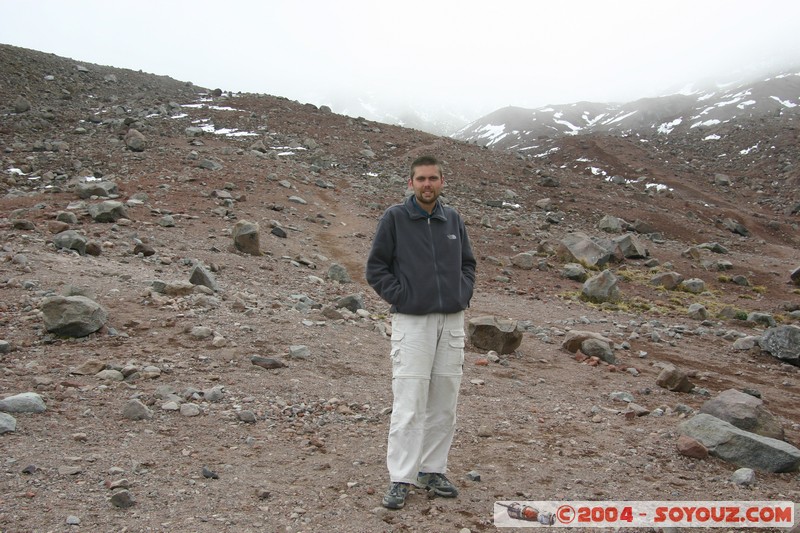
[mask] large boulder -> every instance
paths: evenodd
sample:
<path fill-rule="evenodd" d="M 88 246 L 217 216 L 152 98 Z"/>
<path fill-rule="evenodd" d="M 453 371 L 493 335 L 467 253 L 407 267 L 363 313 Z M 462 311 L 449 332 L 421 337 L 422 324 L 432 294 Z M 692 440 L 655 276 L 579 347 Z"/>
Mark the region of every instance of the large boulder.
<path fill-rule="evenodd" d="M 650 283 L 651 285 L 663 287 L 668 290 L 676 290 L 680 284 L 685 279 L 682 275 L 676 272 L 663 272 L 655 275 L 651 278 Z"/>
<path fill-rule="evenodd" d="M 146 144 L 146 139 L 144 135 L 139 131 L 134 129 L 130 129 L 125 136 L 124 139 L 125 144 L 130 150 L 138 152 L 144 151 Z"/>
<path fill-rule="evenodd" d="M 782 325 L 777 327 L 767 329 L 761 337 L 759 343 L 761 349 L 768 352 L 773 356 L 795 366 L 800 366 L 800 327 L 793 325 Z"/>
<path fill-rule="evenodd" d="M 598 229 L 610 233 L 622 233 L 624 229 L 629 224 L 622 219 L 611 215 L 605 215 L 598 223 Z"/>
<path fill-rule="evenodd" d="M 647 248 L 640 238 L 634 234 L 631 233 L 614 238 L 613 241 L 619 249 L 624 257 L 630 259 L 637 259 L 649 257 L 649 252 Z"/>
<path fill-rule="evenodd" d="M 800 286 L 800 267 L 797 267 L 790 275 L 790 279 L 794 285 Z"/>
<path fill-rule="evenodd" d="M 240 220 L 234 226 L 232 233 L 235 248 L 240 251 L 247 254 L 257 256 L 261 255 L 260 248 L 260 232 L 259 225 L 245 220 Z"/>
<path fill-rule="evenodd" d="M 603 272 L 588 279 L 584 284 L 582 290 L 582 297 L 589 301 L 597 303 L 618 301 L 620 294 L 617 277 L 609 270 L 604 270 Z"/>
<path fill-rule="evenodd" d="M 689 393 L 694 389 L 694 385 L 689 381 L 687 373 L 671 365 L 663 368 L 656 380 L 656 384 L 673 392 Z"/>
<path fill-rule="evenodd" d="M 108 200 L 95 204 L 89 205 L 87 209 L 92 219 L 98 222 L 114 222 L 127 217 L 127 212 L 125 206 L 122 202 L 112 200 Z"/>
<path fill-rule="evenodd" d="M 779 421 L 768 411 L 763 406 L 763 401 L 749 394 L 733 389 L 729 389 L 720 393 L 717 397 L 706 402 L 701 407 L 699 412 L 712 415 L 733 425 L 740 429 L 779 440 L 784 440 L 784 431 Z"/>
<path fill-rule="evenodd" d="M 204 267 L 202 264 L 198 263 L 193 268 L 191 272 L 189 281 L 194 285 L 202 285 L 216 292 L 219 290 L 214 276 L 211 271 Z"/>
<path fill-rule="evenodd" d="M 84 236 L 74 230 L 66 230 L 54 235 L 53 242 L 57 249 L 62 249 L 75 250 L 82 256 L 86 254 L 88 239 Z"/>
<path fill-rule="evenodd" d="M 46 405 L 39 394 L 31 392 L 27 392 L 10 396 L 0 400 L 0 412 L 13 413 L 40 413 L 46 411 Z"/>
<path fill-rule="evenodd" d="M 556 250 L 556 254 L 558 258 L 567 262 L 576 262 L 591 267 L 601 267 L 607 264 L 615 257 L 613 252 L 602 246 L 585 234 L 577 232 L 566 236 L 560 241 Z"/>
<path fill-rule="evenodd" d="M 105 323 L 108 317 L 107 311 L 95 301 L 83 296 L 53 296 L 45 299 L 41 307 L 46 331 L 68 337 L 84 337 L 100 329 Z"/>
<path fill-rule="evenodd" d="M 685 421 L 678 426 L 679 432 L 697 440 L 706 447 L 711 455 L 740 466 L 768 472 L 780 473 L 797 471 L 800 467 L 800 449 L 783 441 L 766 437 L 740 429 L 729 423 L 708 414 L 701 413 Z"/>
<path fill-rule="evenodd" d="M 523 333 L 515 320 L 499 318 L 494 316 L 483 316 L 470 319 L 468 323 L 468 332 L 470 341 L 475 347 L 486 350 L 493 350 L 501 354 L 506 354 L 511 353 L 519 347 L 522 341 Z"/>

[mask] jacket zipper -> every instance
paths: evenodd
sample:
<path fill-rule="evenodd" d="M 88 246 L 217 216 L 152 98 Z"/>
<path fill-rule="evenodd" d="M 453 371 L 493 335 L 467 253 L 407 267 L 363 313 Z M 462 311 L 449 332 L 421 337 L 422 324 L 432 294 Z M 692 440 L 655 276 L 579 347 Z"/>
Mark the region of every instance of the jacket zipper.
<path fill-rule="evenodd" d="M 437 294 L 438 301 L 439 305 L 438 308 L 443 309 L 442 293 L 440 280 L 438 270 L 438 262 L 437 258 L 436 249 L 433 237 L 433 233 L 431 227 L 431 217 L 427 217 L 427 223 L 431 245 L 431 248 L 433 257 L 434 273 L 436 282 Z"/>

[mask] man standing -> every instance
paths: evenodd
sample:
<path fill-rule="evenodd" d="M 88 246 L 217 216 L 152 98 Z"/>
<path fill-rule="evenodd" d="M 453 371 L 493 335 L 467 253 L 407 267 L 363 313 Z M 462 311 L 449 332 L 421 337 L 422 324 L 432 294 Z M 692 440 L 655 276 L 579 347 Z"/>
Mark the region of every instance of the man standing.
<path fill-rule="evenodd" d="M 458 491 L 445 475 L 448 456 L 455 429 L 457 401 L 464 359 L 464 311 L 468 306 L 473 292 L 476 264 L 463 220 L 454 209 L 443 205 L 439 200 L 444 183 L 441 163 L 435 157 L 423 156 L 412 162 L 408 185 L 414 192 L 402 203 L 388 208 L 380 220 L 366 266 L 366 280 L 384 300 L 391 304 L 392 320 L 391 348 L 393 405 L 388 441 L 387 462 L 391 483 L 382 503 L 389 509 L 401 509 L 412 484 L 444 497 L 457 497 Z"/>

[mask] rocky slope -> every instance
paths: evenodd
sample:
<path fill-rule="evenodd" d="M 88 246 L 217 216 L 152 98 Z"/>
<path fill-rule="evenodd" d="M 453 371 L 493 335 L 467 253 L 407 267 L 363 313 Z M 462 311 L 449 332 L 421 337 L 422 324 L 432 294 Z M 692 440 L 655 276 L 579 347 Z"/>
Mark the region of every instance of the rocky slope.
<path fill-rule="evenodd" d="M 3 453 L 0 528 L 4 531 L 458 531 L 491 530 L 494 500 L 769 500 L 799 500 L 797 472 L 757 472 L 754 482 L 730 481 L 739 466 L 716 457 L 697 459 L 678 453 L 679 424 L 729 388 L 756 392 L 783 429 L 786 443 L 800 444 L 796 405 L 799 369 L 759 349 L 754 340 L 775 324 L 798 324 L 799 289 L 789 277 L 800 264 L 797 201 L 797 131 L 780 116 L 737 131 L 737 146 L 771 138 L 747 158 L 722 159 L 688 139 L 594 135 L 542 141 L 541 149 L 512 154 L 402 128 L 340 116 L 316 107 L 269 95 L 222 93 L 175 80 L 0 45 L 0 138 L 2 173 L 0 208 L 0 398 L 34 392 L 47 408 L 42 413 L 14 413 L 15 429 L 1 435 Z M 493 315 L 518 321 L 524 340 L 514 352 L 487 359 L 486 349 L 469 346 L 449 475 L 463 490 L 457 500 L 430 499 L 417 490 L 401 513 L 382 510 L 385 443 L 391 399 L 387 308 L 363 280 L 363 265 L 382 209 L 403 198 L 409 161 L 431 152 L 446 161 L 446 200 L 464 214 L 479 262 L 477 290 L 467 318 Z M 584 283 L 565 277 L 558 244 L 569 235 L 607 236 L 597 224 L 609 215 L 622 220 L 646 246 L 648 254 L 607 265 L 619 280 L 620 300 L 592 305 L 579 297 Z M 108 312 L 100 330 L 77 339 L 48 331 L 48 303 L 57 295 L 84 295 Z M 561 342 L 577 329 L 610 338 L 617 364 L 600 363 L 563 349 Z M 260 225 L 259 256 L 234 248 L 233 226 L 242 220 Z M 651 285 L 652 276 L 668 272 L 705 282 L 700 294 Z M 674 392 L 656 383 L 666 366 L 677 366 L 696 386 L 691 393 Z M 102 223 L 95 207 L 108 200 L 121 202 L 124 213 Z M 68 229 L 84 239 L 84 253 L 57 244 Z M 198 265 L 207 273 L 204 282 L 187 283 Z M 98 182 L 115 184 L 116 190 L 89 189 Z M 644 416 L 628 416 L 631 398 Z M 704 307 L 706 315 L 688 314 L 693 303 Z"/>

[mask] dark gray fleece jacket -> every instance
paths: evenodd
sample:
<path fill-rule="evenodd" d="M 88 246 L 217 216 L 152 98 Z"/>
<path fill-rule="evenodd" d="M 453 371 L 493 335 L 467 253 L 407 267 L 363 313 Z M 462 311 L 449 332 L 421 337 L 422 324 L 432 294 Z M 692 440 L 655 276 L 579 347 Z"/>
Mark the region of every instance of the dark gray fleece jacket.
<path fill-rule="evenodd" d="M 454 313 L 468 308 L 473 292 L 476 264 L 463 220 L 455 210 L 438 202 L 432 214 L 428 215 L 411 195 L 406 201 L 388 208 L 380 219 L 366 266 L 366 279 L 376 292 L 391 305 L 391 312 L 419 315 L 431 313 Z"/>

